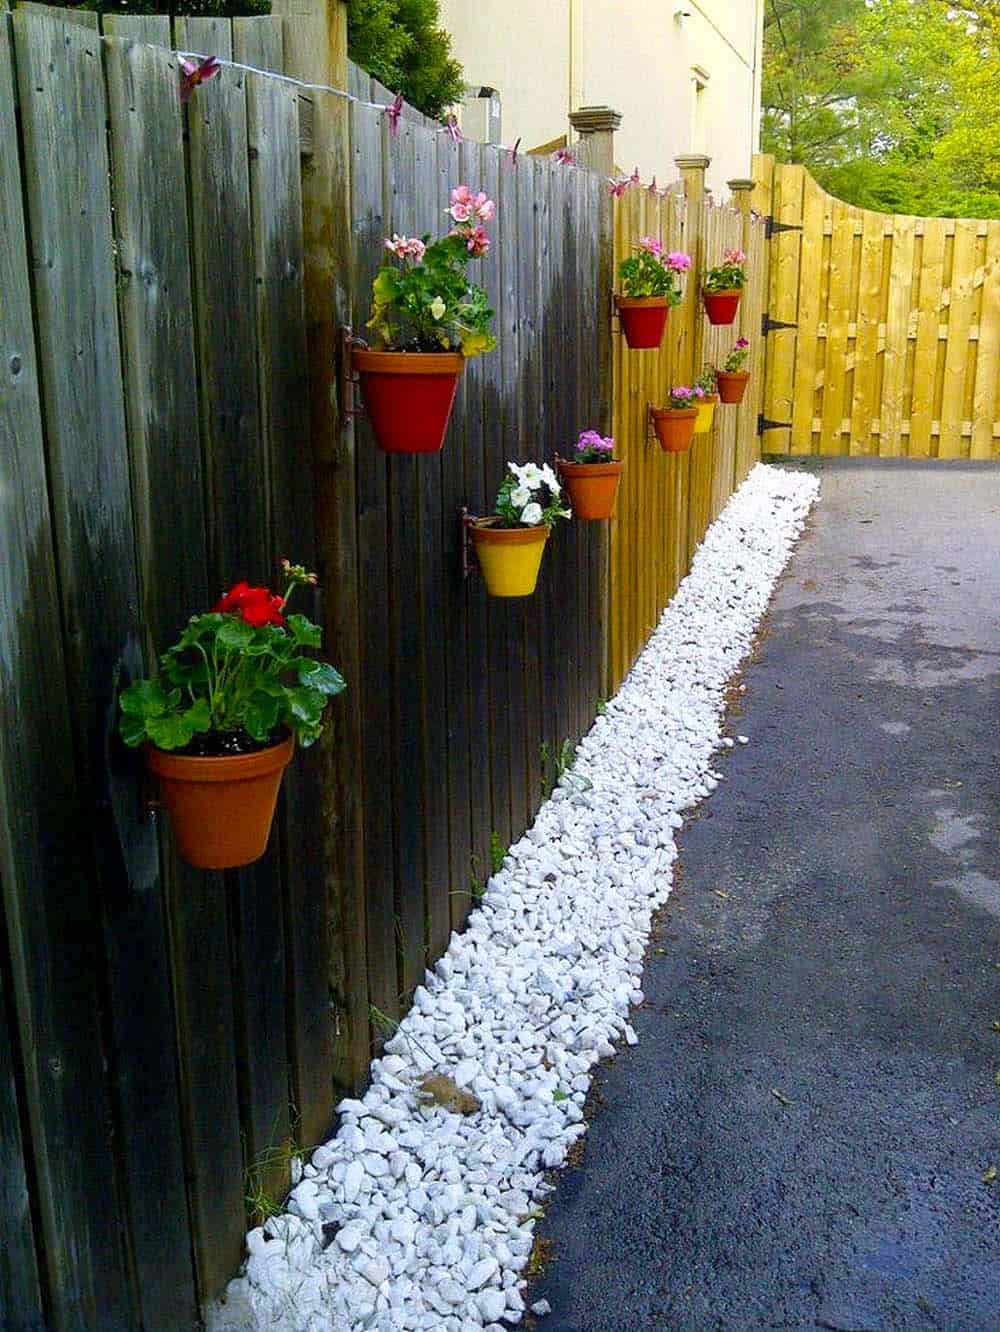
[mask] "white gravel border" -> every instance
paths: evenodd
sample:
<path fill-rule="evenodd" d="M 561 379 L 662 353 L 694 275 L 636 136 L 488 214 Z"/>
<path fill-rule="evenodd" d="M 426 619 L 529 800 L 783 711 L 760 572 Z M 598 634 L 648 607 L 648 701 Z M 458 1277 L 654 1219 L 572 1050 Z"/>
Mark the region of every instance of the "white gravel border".
<path fill-rule="evenodd" d="M 246 1268 L 208 1324 L 213 1331 L 268 1328 L 268 1332 L 501 1332 L 525 1318 L 523 1288 L 539 1205 L 551 1188 L 542 1172 L 559 1166 L 586 1128 L 582 1111 L 594 1063 L 637 1039 L 628 1021 L 630 1006 L 643 1000 L 640 982 L 653 913 L 669 896 L 681 814 L 709 795 L 720 779 L 711 767 L 713 752 L 734 742 L 721 736 L 727 683 L 749 651 L 761 617 L 819 490 L 818 480 L 801 472 L 757 465 L 707 534 L 694 563 L 621 690 L 581 743 L 574 765 L 489 884 L 481 905 L 415 994 L 414 1006 L 373 1066 L 365 1099 L 341 1102 L 338 1135 L 313 1153 L 282 1214 L 248 1234 Z M 465 1117 L 419 1097 L 415 1084 L 429 1070 L 446 1074 L 479 1097 L 481 1111 Z"/>

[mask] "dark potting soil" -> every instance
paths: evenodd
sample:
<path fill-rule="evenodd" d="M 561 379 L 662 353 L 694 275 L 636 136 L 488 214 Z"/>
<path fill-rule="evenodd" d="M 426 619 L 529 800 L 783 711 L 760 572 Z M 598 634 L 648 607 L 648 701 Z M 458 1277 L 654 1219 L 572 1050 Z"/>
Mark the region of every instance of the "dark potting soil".
<path fill-rule="evenodd" d="M 247 732 L 241 728 L 235 731 L 217 732 L 211 731 L 195 735 L 188 745 L 172 752 L 180 756 L 203 757 L 222 757 L 246 754 L 260 751 L 281 743 L 286 736 L 282 729 L 276 729 L 265 741 L 258 741 Z"/>

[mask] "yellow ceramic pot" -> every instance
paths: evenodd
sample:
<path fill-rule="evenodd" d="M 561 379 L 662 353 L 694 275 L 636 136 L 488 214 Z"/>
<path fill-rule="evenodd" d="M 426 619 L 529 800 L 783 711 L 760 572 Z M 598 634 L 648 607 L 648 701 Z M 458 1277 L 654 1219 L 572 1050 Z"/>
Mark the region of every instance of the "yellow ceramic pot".
<path fill-rule="evenodd" d="M 471 535 L 488 593 L 498 597 L 519 597 L 532 595 L 535 589 L 549 529 L 545 526 L 507 529 L 479 524 L 471 527 Z"/>
<path fill-rule="evenodd" d="M 694 434 L 700 434 L 709 433 L 712 427 L 716 406 L 720 397 L 716 394 L 705 397 L 697 403 L 697 415 L 694 428 Z"/>

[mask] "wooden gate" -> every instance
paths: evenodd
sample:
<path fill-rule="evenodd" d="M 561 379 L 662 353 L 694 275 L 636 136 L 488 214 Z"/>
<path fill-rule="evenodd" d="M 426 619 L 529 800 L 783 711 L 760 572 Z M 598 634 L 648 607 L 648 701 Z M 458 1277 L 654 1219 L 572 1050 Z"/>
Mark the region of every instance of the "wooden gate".
<path fill-rule="evenodd" d="M 998 352 L 1000 348 L 1000 221 L 930 218 L 883 214 L 854 207 L 826 194 L 804 167 L 776 163 L 770 156 L 756 157 L 754 208 L 770 220 L 770 291 L 765 323 L 767 349 L 762 449 L 766 453 L 864 455 L 988 459 L 1000 456 L 1000 411 L 998 407 Z"/>

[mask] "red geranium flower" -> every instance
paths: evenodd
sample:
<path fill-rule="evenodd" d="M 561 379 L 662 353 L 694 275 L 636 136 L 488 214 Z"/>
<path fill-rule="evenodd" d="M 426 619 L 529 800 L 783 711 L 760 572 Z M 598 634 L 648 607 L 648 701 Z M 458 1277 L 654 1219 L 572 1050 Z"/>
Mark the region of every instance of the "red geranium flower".
<path fill-rule="evenodd" d="M 280 626 L 285 623 L 281 610 L 283 603 L 281 598 L 275 595 L 267 587 L 252 587 L 243 580 L 234 585 L 219 601 L 213 608 L 214 613 L 238 613 L 244 621 L 256 628 L 270 623 Z"/>

